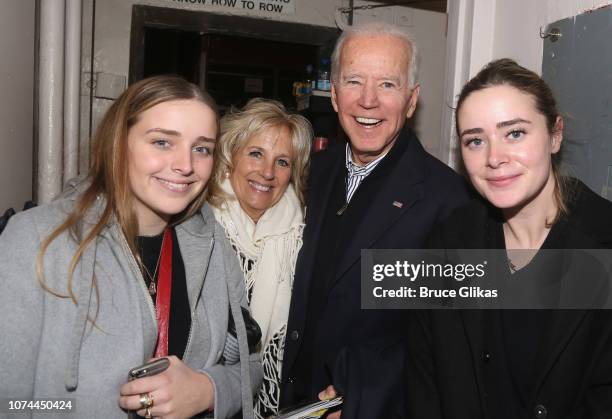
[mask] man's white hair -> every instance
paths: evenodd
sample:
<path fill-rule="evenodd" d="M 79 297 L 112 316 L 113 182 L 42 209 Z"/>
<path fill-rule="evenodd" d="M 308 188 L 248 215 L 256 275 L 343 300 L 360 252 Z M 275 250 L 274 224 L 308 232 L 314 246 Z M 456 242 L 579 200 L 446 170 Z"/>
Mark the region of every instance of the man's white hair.
<path fill-rule="evenodd" d="M 408 79 L 409 87 L 413 87 L 417 84 L 418 68 L 418 50 L 415 42 L 408 33 L 399 26 L 385 22 L 374 21 L 363 23 L 348 27 L 337 40 L 331 59 L 331 79 L 334 83 L 339 80 L 340 70 L 340 58 L 343 47 L 347 40 L 356 36 L 375 36 L 379 35 L 395 37 L 403 41 L 406 46 L 407 54 L 410 58 L 410 62 L 408 68 Z"/>

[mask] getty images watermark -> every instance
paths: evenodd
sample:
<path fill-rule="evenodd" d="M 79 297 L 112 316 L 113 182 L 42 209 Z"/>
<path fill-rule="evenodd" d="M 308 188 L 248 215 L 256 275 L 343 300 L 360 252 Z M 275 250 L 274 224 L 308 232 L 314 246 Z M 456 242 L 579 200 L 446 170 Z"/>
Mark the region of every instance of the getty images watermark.
<path fill-rule="evenodd" d="M 612 251 L 607 249 L 522 250 L 488 249 L 404 249 L 400 250 L 362 250 L 361 293 L 362 308 L 367 309 L 600 309 L 612 308 Z"/>
<path fill-rule="evenodd" d="M 461 282 L 467 279 L 482 278 L 486 275 L 487 260 L 477 264 L 426 263 L 423 259 L 418 263 L 411 263 L 406 260 L 400 261 L 390 264 L 375 264 L 372 268 L 372 281 L 379 282 L 389 278 L 398 278 L 414 283 L 421 279 L 430 278 L 428 279 L 440 278 Z M 478 286 L 462 286 L 457 289 L 433 287 L 429 285 L 411 286 L 401 286 L 397 288 L 386 289 L 381 285 L 373 287 L 373 296 L 377 298 L 394 298 L 399 297 L 406 298 L 442 298 L 471 297 L 494 298 L 498 296 L 498 291 L 494 289 L 483 289 Z"/>

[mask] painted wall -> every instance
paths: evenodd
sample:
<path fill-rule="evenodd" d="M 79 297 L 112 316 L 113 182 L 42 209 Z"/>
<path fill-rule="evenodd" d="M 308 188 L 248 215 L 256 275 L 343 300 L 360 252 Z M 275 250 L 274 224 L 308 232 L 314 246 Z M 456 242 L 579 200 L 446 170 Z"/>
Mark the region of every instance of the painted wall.
<path fill-rule="evenodd" d="M 447 103 L 453 106 L 462 87 L 466 81 L 477 73 L 483 65 L 496 58 L 510 57 L 516 60 L 522 65 L 541 74 L 542 65 L 543 41 L 540 37 L 540 29 L 546 30 L 548 25 L 556 21 L 581 14 L 590 10 L 612 4 L 611 0 L 450 0 L 448 8 L 449 18 L 449 33 L 446 63 L 448 70 L 445 77 L 445 89 L 444 96 Z M 453 167 L 458 168 L 459 157 L 454 129 L 454 112 L 445 108 L 442 116 L 441 141 L 441 159 Z"/>
<path fill-rule="evenodd" d="M 32 199 L 33 155 L 33 120 L 34 68 L 35 46 L 35 0 L 22 0 L 17 2 L 11 2 L 11 7 L 4 7 L 0 15 L 0 82 L 0 138 L 0 200 L 0 212 L 2 213 L 11 206 L 20 211 L 25 201 Z"/>
<path fill-rule="evenodd" d="M 356 10 L 354 17 L 355 23 L 373 20 L 381 20 L 394 23 L 404 28 L 414 38 L 419 50 L 419 71 L 418 80 L 421 86 L 419 100 L 414 122 L 415 129 L 424 147 L 431 153 L 438 156 L 440 148 L 440 126 L 442 117 L 445 65 L 446 37 L 446 14 L 398 6 L 360 10 Z M 372 2 L 355 1 L 355 6 L 369 4 Z"/>
<path fill-rule="evenodd" d="M 416 114 L 415 128 L 424 148 L 437 157 L 440 158 L 440 127 L 442 120 L 443 107 L 445 106 L 444 97 L 444 88 L 446 37 L 446 15 L 442 13 L 413 9 L 413 25 L 409 29 L 413 35 L 420 50 L 419 77 L 421 88 Z M 395 16 L 400 16 L 398 10 Z"/>
<path fill-rule="evenodd" d="M 556 21 L 581 14 L 589 10 L 612 4 L 611 0 L 548 0 L 544 1 L 522 0 L 478 0 L 492 4 L 494 9 L 494 24 L 491 28 L 493 32 L 493 44 L 490 59 L 505 57 L 514 57 L 519 63 L 541 74 L 543 42 L 539 35 L 541 27 L 544 31 L 547 25 Z M 483 50 L 482 59 L 486 59 L 486 54 Z"/>
<path fill-rule="evenodd" d="M 337 7 L 347 6 L 348 1 L 336 0 L 294 0 L 294 13 L 282 13 L 253 11 L 240 7 L 244 0 L 237 0 L 235 8 L 226 4 L 234 4 L 233 0 L 105 0 L 96 2 L 94 38 L 94 71 L 122 75 L 127 80 L 129 68 L 129 58 L 131 15 L 132 6 L 137 4 L 256 17 L 267 19 L 332 27 L 336 27 L 335 18 Z M 402 7 L 385 7 L 355 12 L 355 22 L 374 18 L 396 23 L 407 27 L 413 34 L 423 53 L 421 61 L 421 81 L 422 87 L 416 126 L 425 147 L 436 155 L 439 148 L 441 115 L 446 41 L 445 34 L 446 18 L 445 14 L 418 10 Z M 91 61 L 89 57 L 90 45 L 86 39 L 91 33 L 91 24 L 85 16 L 83 24 L 84 44 L 83 72 L 87 74 Z M 103 99 L 93 99 L 93 125 L 95 126 L 112 101 Z M 83 139 L 89 136 L 88 111 L 84 109 L 81 123 Z M 83 97 L 88 96 L 89 88 L 84 84 Z M 85 0 L 84 10 L 88 7 L 92 0 Z M 366 2 L 356 1 L 355 6 Z M 214 2 L 227 5 L 213 5 Z"/>

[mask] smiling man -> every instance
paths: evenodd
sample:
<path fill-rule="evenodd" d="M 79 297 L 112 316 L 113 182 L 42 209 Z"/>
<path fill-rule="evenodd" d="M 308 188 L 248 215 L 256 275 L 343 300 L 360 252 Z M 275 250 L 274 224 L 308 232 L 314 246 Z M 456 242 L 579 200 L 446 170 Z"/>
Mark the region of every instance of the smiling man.
<path fill-rule="evenodd" d="M 332 103 L 339 116 L 340 122 L 350 141 L 351 158 L 356 166 L 365 166 L 386 154 L 396 142 L 405 123 L 414 113 L 420 89 L 409 70 L 413 46 L 408 44 L 405 39 L 385 34 L 367 36 L 356 36 L 346 39 L 339 54 L 340 68 L 335 67 L 334 80 L 332 91 Z"/>
<path fill-rule="evenodd" d="M 416 45 L 400 28 L 386 23 L 369 23 L 352 27 L 340 36 L 332 56 L 332 103 L 349 142 L 315 155 L 312 161 L 308 192 L 304 243 L 297 263 L 283 364 L 282 404 L 286 406 L 304 399 L 314 398 L 331 384 L 346 398 L 341 412 L 344 417 L 403 417 L 403 355 L 404 325 L 408 310 L 361 310 L 360 267 L 361 248 L 421 248 L 431 229 L 453 209 L 469 200 L 464 181 L 449 168 L 425 152 L 416 136 L 406 124 L 416 109 L 420 88 L 416 80 L 417 68 Z"/>

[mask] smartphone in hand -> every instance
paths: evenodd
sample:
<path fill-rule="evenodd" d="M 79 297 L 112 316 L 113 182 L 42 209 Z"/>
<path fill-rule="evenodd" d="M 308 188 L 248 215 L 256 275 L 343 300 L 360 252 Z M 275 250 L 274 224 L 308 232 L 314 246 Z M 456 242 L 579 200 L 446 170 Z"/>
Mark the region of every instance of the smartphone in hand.
<path fill-rule="evenodd" d="M 128 382 L 136 379 L 154 375 L 158 374 L 164 371 L 169 367 L 170 363 L 168 358 L 160 358 L 150 362 L 134 368 L 129 371 L 128 376 Z"/>
<path fill-rule="evenodd" d="M 149 362 L 137 367 L 131 369 L 128 374 L 128 382 L 136 379 L 150 376 L 158 374 L 164 371 L 169 367 L 170 363 L 168 358 L 160 358 L 153 361 Z M 128 419 L 137 419 L 138 417 L 134 411 L 128 411 Z"/>

